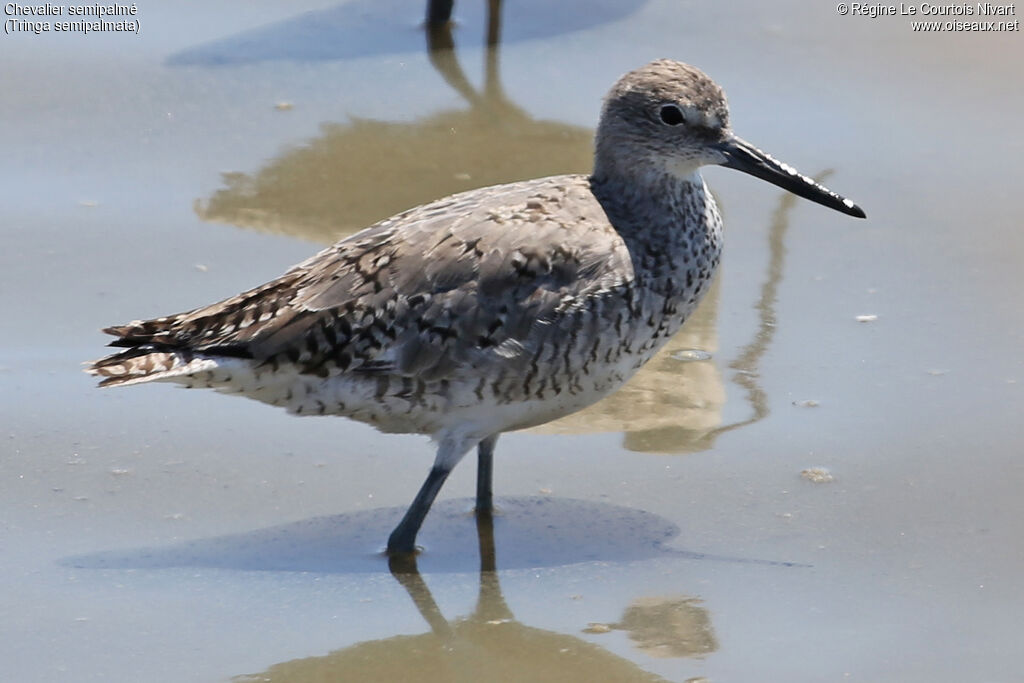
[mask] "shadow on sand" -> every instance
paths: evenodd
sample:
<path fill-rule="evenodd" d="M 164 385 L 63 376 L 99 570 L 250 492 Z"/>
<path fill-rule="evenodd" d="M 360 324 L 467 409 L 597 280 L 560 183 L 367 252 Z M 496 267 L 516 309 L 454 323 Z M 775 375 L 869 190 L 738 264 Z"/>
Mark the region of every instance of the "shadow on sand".
<path fill-rule="evenodd" d="M 179 567 L 203 567 L 245 571 L 288 571 L 326 573 L 380 572 L 384 567 L 383 542 L 406 509 L 394 507 L 319 517 L 243 533 L 189 541 L 166 547 L 101 552 L 64 559 L 62 564 L 79 568 L 152 569 Z M 674 549 L 667 546 L 679 533 L 679 528 L 664 518 L 648 512 L 605 503 L 559 498 L 535 497 L 500 498 L 493 525 L 507 559 L 501 569 L 542 568 L 597 561 L 625 562 L 663 557 L 794 566 L 790 563 L 720 556 Z M 478 534 L 472 499 L 443 500 L 434 507 L 419 538 L 425 549 L 418 557 L 419 564 L 432 573 L 473 571 L 476 567 L 470 540 Z"/>

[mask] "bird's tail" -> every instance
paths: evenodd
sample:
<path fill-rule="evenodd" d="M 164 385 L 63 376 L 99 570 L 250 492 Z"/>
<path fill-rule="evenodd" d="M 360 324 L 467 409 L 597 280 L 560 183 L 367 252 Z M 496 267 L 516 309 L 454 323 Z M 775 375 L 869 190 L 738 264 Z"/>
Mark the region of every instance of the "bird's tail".
<path fill-rule="evenodd" d="M 89 374 L 102 378 L 99 387 L 122 386 L 177 377 L 204 369 L 196 366 L 205 359 L 196 358 L 180 350 L 167 350 L 151 345 L 144 345 L 125 350 L 92 362 L 85 370 Z"/>

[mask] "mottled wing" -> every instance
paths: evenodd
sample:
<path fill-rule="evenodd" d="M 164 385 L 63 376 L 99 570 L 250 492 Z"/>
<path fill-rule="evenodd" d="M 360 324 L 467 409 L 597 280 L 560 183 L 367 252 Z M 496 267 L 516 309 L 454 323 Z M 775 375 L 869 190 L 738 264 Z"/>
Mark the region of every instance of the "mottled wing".
<path fill-rule="evenodd" d="M 292 362 L 306 372 L 325 376 L 337 372 L 384 372 L 430 379 L 447 378 L 481 364 L 522 367 L 552 336 L 565 333 L 552 321 L 570 319 L 560 314 L 622 285 L 633 276 L 629 255 L 582 176 L 564 176 L 459 194 L 397 215 L 328 248 L 269 283 L 219 303 L 187 313 L 105 330 L 120 337 L 113 345 L 155 351 L 250 358 L 267 363 Z"/>

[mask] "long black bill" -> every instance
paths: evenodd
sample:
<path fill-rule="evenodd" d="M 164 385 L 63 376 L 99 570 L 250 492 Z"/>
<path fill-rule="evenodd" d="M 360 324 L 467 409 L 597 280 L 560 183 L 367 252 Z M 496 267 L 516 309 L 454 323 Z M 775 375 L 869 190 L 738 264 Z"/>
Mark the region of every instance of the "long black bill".
<path fill-rule="evenodd" d="M 866 218 L 864 211 L 851 201 L 835 193 L 739 138 L 733 137 L 717 146 L 727 159 L 720 165 L 747 173 L 776 185 L 792 193 L 848 215 L 860 218 Z"/>

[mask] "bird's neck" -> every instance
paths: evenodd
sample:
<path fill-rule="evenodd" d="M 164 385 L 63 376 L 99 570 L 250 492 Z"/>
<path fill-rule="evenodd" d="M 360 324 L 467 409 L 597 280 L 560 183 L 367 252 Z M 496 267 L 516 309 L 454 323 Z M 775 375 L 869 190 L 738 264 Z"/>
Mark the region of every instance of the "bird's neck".
<path fill-rule="evenodd" d="M 673 241 L 674 233 L 688 226 L 688 233 L 702 218 L 707 203 L 713 203 L 698 169 L 669 169 L 660 164 L 638 163 L 625 167 L 621 164 L 596 164 L 591 179 L 591 187 L 617 231 L 628 240 L 651 240 L 664 243 Z"/>
<path fill-rule="evenodd" d="M 721 250 L 721 220 L 711 194 L 707 190 L 698 171 L 693 171 L 688 178 L 669 172 L 655 173 L 639 171 L 639 175 L 631 180 L 620 176 L 601 176 L 597 171 L 591 178 L 592 191 L 602 205 L 610 221 L 625 242 L 632 260 L 637 279 L 645 290 L 667 301 L 676 302 L 668 308 L 681 311 L 684 318 L 706 290 L 707 283 L 717 266 Z"/>

